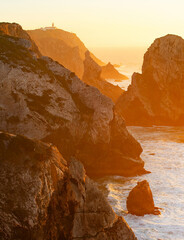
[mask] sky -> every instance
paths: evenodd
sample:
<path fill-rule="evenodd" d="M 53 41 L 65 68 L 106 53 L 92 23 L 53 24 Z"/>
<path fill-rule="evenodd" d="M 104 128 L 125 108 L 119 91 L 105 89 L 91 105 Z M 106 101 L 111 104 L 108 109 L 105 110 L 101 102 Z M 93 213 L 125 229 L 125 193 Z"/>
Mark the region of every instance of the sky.
<path fill-rule="evenodd" d="M 110 47 L 114 48 L 125 47 L 143 47 L 148 46 L 155 40 L 153 39 L 169 34 L 176 34 L 184 37 L 184 0 L 102 0 L 1 0 L 0 15 L 0 22 L 16 22 L 22 25 L 23 29 L 33 29 L 51 25 L 53 21 L 57 27 L 77 34 L 87 47 Z"/>

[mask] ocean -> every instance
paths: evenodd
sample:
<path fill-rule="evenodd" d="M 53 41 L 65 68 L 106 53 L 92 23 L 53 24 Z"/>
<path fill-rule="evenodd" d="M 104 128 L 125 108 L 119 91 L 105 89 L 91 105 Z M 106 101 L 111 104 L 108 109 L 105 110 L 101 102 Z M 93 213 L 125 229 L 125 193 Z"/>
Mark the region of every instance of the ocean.
<path fill-rule="evenodd" d="M 184 158 L 184 127 L 164 127 L 155 126 L 151 127 L 128 127 L 128 129 L 137 140 L 142 144 L 143 152 L 141 156 L 145 163 L 145 168 L 151 172 L 150 174 L 134 177 L 126 178 L 119 176 L 111 176 L 100 179 L 98 181 L 99 186 L 106 195 L 115 212 L 119 215 L 123 216 L 136 235 L 139 240 L 184 240 Z M 154 198 L 155 206 L 161 208 L 161 215 L 154 215 L 136 216 L 126 213 L 126 200 L 129 193 L 134 186 L 141 180 L 146 180 L 149 182 Z M 118 70 L 128 76 L 130 79 L 120 82 L 116 82 L 113 80 L 108 80 L 115 85 L 118 84 L 121 88 L 126 90 L 131 81 L 131 75 L 135 72 L 141 72 L 141 67 L 144 53 L 139 49 L 137 58 L 132 52 L 127 59 L 124 56 L 120 61 L 120 52 L 123 56 L 123 49 L 115 52 L 119 54 L 116 59 L 115 53 L 110 61 L 117 64 L 121 63 L 121 67 Z M 111 52 L 110 50 L 102 51 L 101 59 L 105 61 Z M 99 50 L 95 53 L 100 52 Z"/>

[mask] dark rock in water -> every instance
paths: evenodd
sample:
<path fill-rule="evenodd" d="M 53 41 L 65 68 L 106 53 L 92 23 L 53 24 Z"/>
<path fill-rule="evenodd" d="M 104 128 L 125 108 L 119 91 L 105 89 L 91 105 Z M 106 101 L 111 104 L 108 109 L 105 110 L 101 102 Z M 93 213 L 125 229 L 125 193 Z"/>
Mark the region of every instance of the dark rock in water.
<path fill-rule="evenodd" d="M 184 125 L 184 96 L 183 92 L 184 86 L 184 74 L 183 70 L 184 66 L 184 39 L 175 35 L 169 35 L 156 39 L 144 55 L 144 60 L 142 68 L 142 74 L 136 73 L 133 74 L 131 84 L 126 92 L 122 94 L 117 103 L 116 108 L 122 115 L 125 119 L 127 125 L 140 125 L 144 126 L 157 125 Z"/>
<path fill-rule="evenodd" d="M 133 232 L 122 217 L 118 217 L 114 212 L 103 194 L 100 192 L 95 183 L 86 176 L 84 168 L 82 164 L 73 158 L 69 165 L 53 145 L 31 140 L 24 137 L 1 132 L 0 135 L 0 240 L 54 240 L 87 239 L 100 240 L 137 240 Z"/>
<path fill-rule="evenodd" d="M 154 202 L 153 197 L 149 184 L 145 179 L 144 181 L 138 182 L 136 187 L 133 188 L 129 194 L 128 198 L 127 199 L 127 207 L 128 213 L 139 216 L 142 216 L 146 214 L 150 214 L 159 215 L 160 213 L 159 209 L 158 208 L 154 206 Z"/>
<path fill-rule="evenodd" d="M 87 172 L 90 176 L 99 175 L 137 175 L 145 172 L 144 167 L 144 163 L 140 157 L 142 150 L 141 146 L 131 135 L 127 130 L 123 118 L 114 111 L 114 105 L 111 99 L 101 94 L 99 90 L 82 82 L 76 75 L 58 63 L 47 57 L 36 58 L 33 50 L 26 47 L 23 40 L 29 41 L 27 35 L 18 24 L 12 26 L 19 28 L 13 32 L 19 33 L 21 37 L 25 36 L 25 39 L 8 35 L 4 32 L 0 33 L 0 130 L 22 135 L 30 138 L 52 143 L 57 146 L 64 158 L 69 162 L 72 156 L 83 162 Z M 1 27 L 7 29 L 7 23 L 5 28 Z"/>

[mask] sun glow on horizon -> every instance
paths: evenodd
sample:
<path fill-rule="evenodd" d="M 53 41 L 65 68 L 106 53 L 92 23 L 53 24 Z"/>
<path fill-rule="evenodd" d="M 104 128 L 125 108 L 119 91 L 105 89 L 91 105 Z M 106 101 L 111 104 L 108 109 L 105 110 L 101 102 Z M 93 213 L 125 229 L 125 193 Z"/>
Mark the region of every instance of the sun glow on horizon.
<path fill-rule="evenodd" d="M 0 16 L 1 14 L 1 21 L 16 22 L 22 25 L 24 29 L 32 29 L 50 26 L 53 21 L 58 28 L 59 28 L 76 33 L 83 42 L 89 47 L 138 47 L 146 47 L 150 45 L 154 39 L 170 33 L 184 36 L 183 26 L 184 18 L 183 12 L 184 6 L 184 0 L 161 0 L 131 0 L 127 1 L 117 0 L 77 0 L 70 0 L 66 1 L 54 0 L 55 1 L 41 0 L 25 0 L 27 1 L 20 0 L 16 1 L 12 0 L 7 0 L 1 3 Z"/>

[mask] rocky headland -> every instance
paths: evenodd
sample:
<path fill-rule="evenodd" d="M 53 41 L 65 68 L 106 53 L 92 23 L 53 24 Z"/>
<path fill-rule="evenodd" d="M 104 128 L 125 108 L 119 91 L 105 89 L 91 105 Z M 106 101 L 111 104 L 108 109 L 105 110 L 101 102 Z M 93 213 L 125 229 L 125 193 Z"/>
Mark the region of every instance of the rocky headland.
<path fill-rule="evenodd" d="M 166 35 L 166 36 L 156 39 L 144 55 L 144 60 L 142 68 L 142 74 L 134 73 L 132 77 L 132 82 L 127 91 L 122 94 L 116 105 L 116 109 L 125 119 L 127 125 L 141 125 L 145 126 L 156 125 L 184 125 L 184 94 L 183 90 L 184 82 L 184 73 L 183 69 L 184 65 L 184 41 L 181 37 L 174 35 Z"/>
<path fill-rule="evenodd" d="M 0 95 L 0 130 L 23 135 L 33 139 L 41 140 L 52 143 L 57 146 L 65 159 L 69 162 L 73 156 L 83 163 L 87 172 L 90 176 L 115 175 L 131 176 L 145 173 L 144 164 L 140 157 L 142 150 L 140 145 L 130 134 L 127 130 L 123 119 L 117 112 L 111 99 L 101 94 L 99 90 L 83 82 L 73 73 L 55 61 L 47 57 L 38 57 L 32 48 L 29 48 L 33 41 L 26 39 L 30 36 L 18 25 L 13 24 L 13 28 L 16 26 L 17 30 L 14 29 L 13 34 L 7 35 L 5 31 L 0 33 Z M 14 35 L 14 32 L 19 32 L 20 38 Z M 25 38 L 21 38 L 24 34 Z"/>
<path fill-rule="evenodd" d="M 95 62 L 99 69 L 101 69 L 100 73 L 100 80 L 95 77 L 96 73 L 92 79 L 88 79 L 88 84 L 97 87 L 101 91 L 103 88 L 103 94 L 109 97 L 113 95 L 112 100 L 116 101 L 119 96 L 123 93 L 122 89 L 117 87 L 109 83 L 106 84 L 105 79 L 111 79 L 122 80 L 127 78 L 118 72 L 113 65 L 109 64 L 106 65 L 87 49 L 83 42 L 78 38 L 76 34 L 72 33 L 60 29 L 56 29 L 46 30 L 39 29 L 35 30 L 31 30 L 27 31 L 27 32 L 36 43 L 42 55 L 47 56 L 58 62 L 68 69 L 73 72 L 81 79 L 82 79 L 87 66 L 84 64 L 86 56 L 86 52 L 89 52 L 90 58 Z M 99 81 L 102 79 L 104 79 L 103 81 Z M 108 93 L 111 92 L 111 94 Z"/>

